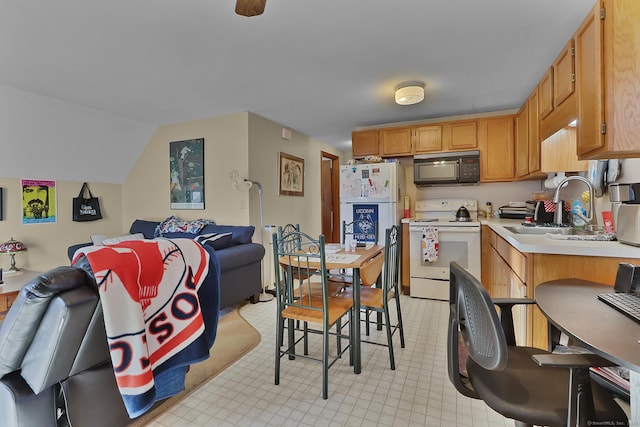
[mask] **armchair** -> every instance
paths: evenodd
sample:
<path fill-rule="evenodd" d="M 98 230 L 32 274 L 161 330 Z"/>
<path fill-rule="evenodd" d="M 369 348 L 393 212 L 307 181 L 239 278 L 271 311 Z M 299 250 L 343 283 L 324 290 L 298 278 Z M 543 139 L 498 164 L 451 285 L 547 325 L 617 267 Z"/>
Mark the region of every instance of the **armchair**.
<path fill-rule="evenodd" d="M 110 426 L 124 426 L 130 421 L 117 388 L 108 350 L 101 307 L 95 282 L 87 271 L 74 267 L 57 267 L 39 276 L 24 286 L 0 328 L 0 425 L 7 427 L 75 425 Z"/>
<path fill-rule="evenodd" d="M 617 405 L 609 393 L 589 378 L 588 367 L 610 365 L 610 362 L 593 354 L 567 355 L 556 355 L 537 348 L 516 346 L 509 314 L 511 308 L 517 301 L 513 299 L 505 300 L 501 308 L 502 324 L 493 303 L 484 286 L 472 275 L 453 261 L 450 266 L 450 314 L 448 334 L 447 357 L 449 378 L 457 390 L 465 396 L 484 400 L 486 404 L 506 417 L 514 419 L 519 426 L 532 425 L 565 426 L 611 425 L 628 426 L 628 420 L 622 408 Z M 463 364 L 466 351 L 469 356 Z M 507 334 L 503 329 L 503 323 L 507 328 Z"/>

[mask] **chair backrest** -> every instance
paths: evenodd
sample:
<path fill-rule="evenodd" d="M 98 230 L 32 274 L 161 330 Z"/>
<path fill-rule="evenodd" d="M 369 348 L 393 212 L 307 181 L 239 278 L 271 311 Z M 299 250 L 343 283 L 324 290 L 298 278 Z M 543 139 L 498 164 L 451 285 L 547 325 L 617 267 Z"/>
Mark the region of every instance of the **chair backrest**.
<path fill-rule="evenodd" d="M 342 222 L 342 239 L 341 243 L 344 244 L 346 240 L 346 236 L 352 236 L 356 240 L 360 242 L 368 242 L 376 244 L 378 243 L 378 223 L 375 221 L 371 221 L 364 219 L 357 219 L 349 223 L 345 221 Z"/>
<path fill-rule="evenodd" d="M 325 254 L 325 244 L 324 235 L 320 235 L 317 240 L 302 232 L 294 231 L 287 233 L 283 233 L 280 237 L 274 233 L 273 238 L 274 262 L 276 282 L 282 285 L 275 288 L 280 311 L 284 310 L 288 306 L 317 311 L 322 311 L 324 308 L 312 304 L 311 294 L 320 297 L 317 291 L 317 285 L 321 283 L 323 307 L 328 307 L 327 276 Z"/>
<path fill-rule="evenodd" d="M 487 291 L 479 280 L 458 264 L 453 261 L 450 265 L 450 299 L 453 321 L 450 326 L 459 330 L 471 358 L 480 366 L 487 370 L 503 370 L 507 367 L 508 352 L 506 339 L 495 307 Z"/>
<path fill-rule="evenodd" d="M 278 238 L 282 241 L 282 236 L 285 234 L 289 235 L 290 233 L 295 232 L 299 232 L 300 228 L 299 224 L 292 224 L 290 223 L 283 226 L 278 226 L 277 233 Z M 296 235 L 291 235 L 293 239 L 294 237 L 297 238 L 300 236 Z M 300 243 L 297 240 L 296 243 Z"/>
<path fill-rule="evenodd" d="M 400 274 L 400 259 L 401 233 L 400 226 L 394 225 L 385 231 L 385 257 L 383 283 L 383 287 L 386 296 L 392 289 L 395 293 L 396 297 L 399 297 L 399 291 L 398 286 Z"/>
<path fill-rule="evenodd" d="M 84 270 L 73 267 L 58 267 L 42 274 L 25 285 L 9 311 L 5 320 L 0 328 L 0 378 L 9 373 L 20 370 L 20 374 L 36 394 L 78 372 L 99 363 L 110 360 L 104 327 L 100 324 L 101 316 L 97 287 L 93 278 Z M 101 342 L 94 337 L 98 334 L 102 344 L 89 349 L 87 342 Z"/>

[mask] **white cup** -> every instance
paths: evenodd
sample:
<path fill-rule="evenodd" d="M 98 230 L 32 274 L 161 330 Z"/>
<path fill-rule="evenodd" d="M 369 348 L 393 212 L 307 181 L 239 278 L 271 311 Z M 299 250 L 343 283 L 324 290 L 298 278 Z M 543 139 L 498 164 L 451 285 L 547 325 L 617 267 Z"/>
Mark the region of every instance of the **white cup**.
<path fill-rule="evenodd" d="M 352 239 L 350 243 L 350 250 L 354 252 L 356 251 L 358 241 L 354 239 Z"/>
<path fill-rule="evenodd" d="M 345 250 L 347 251 L 351 251 L 354 243 L 358 243 L 353 239 L 353 236 L 345 236 Z"/>

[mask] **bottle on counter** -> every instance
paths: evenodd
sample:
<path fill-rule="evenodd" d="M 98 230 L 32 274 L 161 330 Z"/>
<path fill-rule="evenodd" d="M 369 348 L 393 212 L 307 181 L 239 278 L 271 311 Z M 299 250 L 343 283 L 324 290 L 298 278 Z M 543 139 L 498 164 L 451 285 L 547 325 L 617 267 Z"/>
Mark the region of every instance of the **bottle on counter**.
<path fill-rule="evenodd" d="M 493 211 L 492 207 L 492 203 L 490 202 L 486 202 L 486 214 L 487 218 L 491 218 L 492 216 Z"/>

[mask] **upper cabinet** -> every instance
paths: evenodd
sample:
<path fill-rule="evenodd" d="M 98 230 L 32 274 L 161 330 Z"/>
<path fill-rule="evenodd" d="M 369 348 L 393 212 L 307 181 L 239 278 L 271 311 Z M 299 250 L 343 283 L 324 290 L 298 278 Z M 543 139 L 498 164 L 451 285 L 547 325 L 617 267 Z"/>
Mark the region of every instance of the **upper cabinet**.
<path fill-rule="evenodd" d="M 515 175 L 514 122 L 514 116 L 508 115 L 482 119 L 478 119 L 478 143 L 480 152 L 481 174 L 481 182 L 510 181 L 514 179 Z"/>
<path fill-rule="evenodd" d="M 529 107 L 528 102 L 525 102 L 518 113 L 515 120 L 515 150 L 516 156 L 515 169 L 516 171 L 515 175 L 517 179 L 521 179 L 525 177 L 529 174 L 529 151 L 528 153 L 529 141 L 528 125 L 529 115 Z"/>
<path fill-rule="evenodd" d="M 374 130 L 352 131 L 352 156 L 355 158 L 367 156 L 376 156 L 380 154 L 379 145 L 379 130 L 373 129 Z"/>
<path fill-rule="evenodd" d="M 425 125 L 423 126 L 416 126 L 414 129 L 415 153 L 423 153 L 443 151 L 442 125 Z"/>
<path fill-rule="evenodd" d="M 640 2 L 636 0 L 600 0 L 583 22 L 576 33 L 577 89 L 579 102 L 578 117 L 577 152 L 580 159 L 588 159 L 640 157 L 640 75 Z"/>
<path fill-rule="evenodd" d="M 540 98 L 539 109 L 540 118 L 543 119 L 547 117 L 553 110 L 554 106 L 553 97 L 553 67 L 549 67 L 549 68 L 545 74 L 542 78 L 539 83 L 539 94 Z"/>
<path fill-rule="evenodd" d="M 575 88 L 576 75 L 575 66 L 575 42 L 572 37 L 563 48 L 541 80 L 538 88 L 540 123 L 540 139 L 543 140 L 566 126 L 577 117 L 577 98 Z"/>
<path fill-rule="evenodd" d="M 453 151 L 477 149 L 478 145 L 478 124 L 476 120 L 469 120 L 465 121 L 444 123 L 443 130 L 443 136 L 445 149 L 448 151 Z"/>
<path fill-rule="evenodd" d="M 412 154 L 412 127 L 398 127 L 396 128 L 380 129 L 380 156 L 404 156 Z"/>

